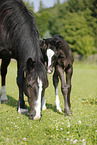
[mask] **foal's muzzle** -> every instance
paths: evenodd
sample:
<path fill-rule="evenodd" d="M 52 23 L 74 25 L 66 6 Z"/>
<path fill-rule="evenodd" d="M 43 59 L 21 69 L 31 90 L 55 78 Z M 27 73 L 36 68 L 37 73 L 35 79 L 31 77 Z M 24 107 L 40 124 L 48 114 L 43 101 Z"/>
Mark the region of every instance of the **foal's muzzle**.
<path fill-rule="evenodd" d="M 53 71 L 53 67 L 51 66 L 47 68 L 47 71 L 50 75 Z"/>

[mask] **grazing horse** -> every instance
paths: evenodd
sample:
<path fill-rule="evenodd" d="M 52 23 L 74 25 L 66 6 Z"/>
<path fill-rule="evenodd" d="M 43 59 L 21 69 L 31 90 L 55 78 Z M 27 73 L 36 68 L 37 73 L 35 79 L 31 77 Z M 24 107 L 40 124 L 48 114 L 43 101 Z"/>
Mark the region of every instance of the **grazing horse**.
<path fill-rule="evenodd" d="M 39 119 L 41 116 L 41 99 L 48 84 L 45 66 L 43 65 L 42 60 L 42 54 L 40 48 L 39 35 L 34 16 L 30 12 L 22 1 L 23 0 L 0 0 L 0 59 L 2 59 L 1 70 L 1 80 L 2 85 L 1 90 L 1 102 L 7 100 L 5 84 L 5 80 L 7 71 L 7 68 L 10 62 L 11 58 L 12 58 L 16 59 L 18 71 L 17 72 L 17 83 L 19 90 L 18 112 L 19 113 L 21 113 L 25 111 L 25 105 L 24 98 L 23 94 L 24 94 L 28 97 L 28 101 L 30 106 L 30 118 L 36 120 L 34 119 Z"/>
<path fill-rule="evenodd" d="M 41 41 L 41 50 L 43 54 L 44 58 L 44 63 L 47 68 L 48 73 L 52 73 L 54 68 L 53 80 L 53 84 L 55 88 L 56 99 L 55 103 L 56 105 L 57 111 L 61 112 L 63 110 L 61 110 L 59 98 L 58 93 L 58 87 L 59 77 L 61 81 L 61 89 L 64 99 L 65 106 L 64 110 L 66 114 L 67 115 L 71 114 L 70 104 L 70 100 L 71 84 L 71 79 L 73 71 L 73 64 L 74 58 L 71 50 L 67 42 L 62 39 L 64 38 L 60 35 L 55 35 L 54 37 L 42 40 Z M 66 73 L 66 81 L 65 83 L 64 72 Z"/>

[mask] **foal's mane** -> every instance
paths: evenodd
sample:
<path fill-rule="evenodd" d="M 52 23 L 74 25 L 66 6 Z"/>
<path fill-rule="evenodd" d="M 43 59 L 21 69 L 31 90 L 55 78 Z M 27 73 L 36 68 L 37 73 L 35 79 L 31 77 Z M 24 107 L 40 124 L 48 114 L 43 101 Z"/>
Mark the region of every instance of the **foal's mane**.
<path fill-rule="evenodd" d="M 30 37 L 32 37 L 34 34 L 35 36 L 35 38 L 33 36 L 33 40 L 34 39 L 39 37 L 38 28 L 37 30 L 36 22 L 34 17 L 22 1 L 23 0 L 0 0 L 0 17 L 3 17 L 3 24 L 6 28 L 7 30 L 7 34 L 9 33 L 10 38 L 15 41 L 14 42 L 16 45 L 18 40 L 19 42 L 20 38 L 24 37 L 22 42 L 22 44 L 24 40 L 25 42 L 25 37 L 27 37 L 28 32 Z M 26 34 L 23 32 L 26 31 Z"/>

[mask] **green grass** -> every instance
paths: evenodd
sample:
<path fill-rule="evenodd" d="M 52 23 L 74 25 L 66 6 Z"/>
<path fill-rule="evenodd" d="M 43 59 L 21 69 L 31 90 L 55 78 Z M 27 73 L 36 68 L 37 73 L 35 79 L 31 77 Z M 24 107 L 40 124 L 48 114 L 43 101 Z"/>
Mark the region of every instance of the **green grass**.
<path fill-rule="evenodd" d="M 84 145 L 96 145 L 97 143 L 97 66 L 95 65 L 82 64 L 82 63 L 78 64 L 74 64 L 74 71 L 72 79 L 71 105 L 72 114 L 70 118 L 65 116 L 64 112 L 62 113 L 58 113 L 56 112 L 55 103 L 55 98 L 54 89 L 52 83 L 52 75 L 48 75 L 49 81 L 49 86 L 46 90 L 46 94 L 47 110 L 43 111 L 42 112 L 42 117 L 41 119 L 36 121 L 30 120 L 28 116 L 17 114 L 18 89 L 17 85 L 16 84 L 16 62 L 12 61 L 10 65 L 9 65 L 6 83 L 7 91 L 7 95 L 9 100 L 9 104 L 1 104 L 0 107 L 0 145 L 67 145 L 71 144 Z M 62 111 L 64 108 L 64 104 L 63 97 L 60 90 L 60 84 L 59 87 L 59 92 Z M 25 95 L 25 99 L 27 107 L 29 108 L 27 98 Z"/>

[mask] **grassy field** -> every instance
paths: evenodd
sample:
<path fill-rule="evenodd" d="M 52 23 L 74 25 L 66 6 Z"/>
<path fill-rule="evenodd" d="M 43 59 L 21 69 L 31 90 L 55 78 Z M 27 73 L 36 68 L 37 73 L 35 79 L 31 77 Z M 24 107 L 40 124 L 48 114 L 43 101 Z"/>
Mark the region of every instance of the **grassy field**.
<path fill-rule="evenodd" d="M 52 83 L 52 75 L 48 75 L 49 83 L 49 87 L 47 88 L 45 96 L 46 96 L 47 108 L 47 110 L 43 111 L 42 112 L 42 116 L 41 120 L 36 121 L 30 120 L 28 116 L 17 114 L 18 89 L 17 85 L 16 84 L 16 62 L 13 61 L 9 66 L 8 71 L 7 78 L 7 82 L 6 86 L 7 90 L 7 95 L 9 100 L 8 104 L 1 104 L 0 107 L 0 145 L 68 145 L 72 144 L 83 145 L 96 145 L 97 143 L 97 66 L 95 65 L 82 64 L 82 63 L 78 64 L 74 64 L 74 71 L 72 79 L 71 105 L 72 114 L 70 117 L 66 117 L 64 113 L 58 113 L 56 112 L 55 103 L 55 96 L 54 89 Z M 62 111 L 64 107 L 63 97 L 60 90 L 60 84 L 59 87 L 59 92 Z M 29 108 L 27 98 L 25 95 L 25 99 L 27 107 Z"/>

